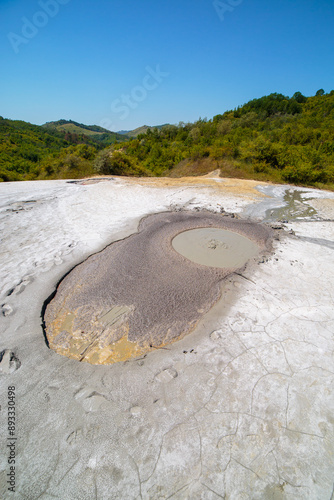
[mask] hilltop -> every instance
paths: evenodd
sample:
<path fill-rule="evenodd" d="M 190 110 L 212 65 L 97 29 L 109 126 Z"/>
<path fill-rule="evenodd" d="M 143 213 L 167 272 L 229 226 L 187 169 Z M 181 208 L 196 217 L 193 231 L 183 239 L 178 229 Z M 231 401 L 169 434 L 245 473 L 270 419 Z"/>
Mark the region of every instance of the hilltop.
<path fill-rule="evenodd" d="M 131 130 L 126 130 L 118 131 L 117 134 L 125 135 L 128 137 L 135 138 L 139 135 L 141 134 L 145 134 L 148 130 L 152 130 L 156 129 L 160 130 L 163 128 L 168 126 L 170 124 L 163 124 L 165 125 L 151 126 L 144 125 L 135 129 Z"/>
<path fill-rule="evenodd" d="M 116 140 L 120 140 L 124 141 L 124 135 L 128 134 L 121 134 L 116 132 L 112 132 L 102 127 L 95 125 L 86 125 L 76 122 L 72 120 L 67 120 L 61 119 L 61 120 L 50 122 L 45 123 L 42 127 L 49 129 L 54 129 L 58 131 L 62 131 L 66 133 L 77 134 L 82 134 L 94 139 L 99 142 L 107 145 L 112 143 Z"/>

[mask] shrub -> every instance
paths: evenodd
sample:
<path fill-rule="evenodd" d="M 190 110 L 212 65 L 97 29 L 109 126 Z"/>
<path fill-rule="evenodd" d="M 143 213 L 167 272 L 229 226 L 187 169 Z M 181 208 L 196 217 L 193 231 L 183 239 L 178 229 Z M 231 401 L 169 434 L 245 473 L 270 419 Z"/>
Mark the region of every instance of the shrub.
<path fill-rule="evenodd" d="M 143 168 L 135 165 L 132 159 L 122 152 L 118 151 L 114 151 L 109 148 L 108 149 L 101 151 L 97 156 L 94 163 L 94 167 L 95 171 L 99 174 L 106 175 L 126 175 L 124 176 L 148 175 L 148 172 Z"/>

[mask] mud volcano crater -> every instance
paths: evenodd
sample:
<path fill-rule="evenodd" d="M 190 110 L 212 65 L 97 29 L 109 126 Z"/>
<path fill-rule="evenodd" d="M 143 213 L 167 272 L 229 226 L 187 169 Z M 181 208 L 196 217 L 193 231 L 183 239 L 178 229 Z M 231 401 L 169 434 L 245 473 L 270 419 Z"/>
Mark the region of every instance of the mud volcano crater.
<path fill-rule="evenodd" d="M 60 283 L 52 300 L 45 304 L 43 317 L 46 337 L 51 349 L 70 358 L 95 364 L 108 364 L 133 358 L 176 341 L 192 331 L 203 315 L 207 313 L 220 297 L 223 280 L 232 273 L 243 268 L 248 261 L 269 250 L 271 245 L 271 230 L 266 226 L 209 212 L 182 212 L 167 212 L 148 216 L 141 221 L 137 232 L 124 239 L 115 242 L 74 268 Z"/>

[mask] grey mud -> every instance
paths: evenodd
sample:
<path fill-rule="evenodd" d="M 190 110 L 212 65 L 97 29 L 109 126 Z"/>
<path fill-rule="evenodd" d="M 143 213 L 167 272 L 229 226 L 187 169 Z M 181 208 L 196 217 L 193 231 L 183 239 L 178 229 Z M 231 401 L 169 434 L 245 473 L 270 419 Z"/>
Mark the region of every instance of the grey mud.
<path fill-rule="evenodd" d="M 44 321 L 46 338 L 51 349 L 64 356 L 93 364 L 109 364 L 134 358 L 177 341 L 193 331 L 200 320 L 220 298 L 223 283 L 227 276 L 243 268 L 248 260 L 254 260 L 259 254 L 269 252 L 271 245 L 271 230 L 265 225 L 239 220 L 219 214 L 205 211 L 201 212 L 183 211 L 155 214 L 142 219 L 137 232 L 122 240 L 114 242 L 73 269 L 60 283 L 54 297 L 45 307 Z"/>

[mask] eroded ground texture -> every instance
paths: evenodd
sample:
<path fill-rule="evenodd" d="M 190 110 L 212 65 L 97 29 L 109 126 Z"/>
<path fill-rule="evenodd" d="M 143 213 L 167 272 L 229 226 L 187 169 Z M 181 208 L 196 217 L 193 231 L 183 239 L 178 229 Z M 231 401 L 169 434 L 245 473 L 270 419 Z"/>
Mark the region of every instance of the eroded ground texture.
<path fill-rule="evenodd" d="M 165 180 L 128 180 L 116 178 L 82 184 L 57 181 L 0 184 L 1 275 L 0 286 L 1 329 L 0 334 L 0 423 L 1 429 L 0 498 L 29 500 L 44 499 L 178 499 L 200 500 L 215 499 L 333 499 L 334 469 L 334 311 L 334 253 L 333 193 L 212 177 L 197 179 Z M 77 361 L 58 354 L 47 347 L 43 333 L 41 313 L 43 305 L 65 273 L 112 242 L 126 238 L 138 230 L 139 221 L 148 215 L 169 211 L 177 213 L 180 209 L 199 213 L 202 208 L 218 213 L 225 211 L 274 227 L 273 251 L 237 274 L 229 275 L 223 286 L 221 299 L 199 321 L 194 331 L 177 342 L 125 362 L 99 366 Z M 7 387 L 15 387 L 16 402 L 15 493 L 8 491 L 9 456 L 7 418 Z"/>

